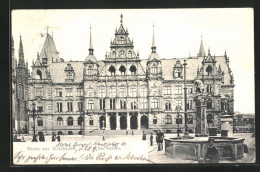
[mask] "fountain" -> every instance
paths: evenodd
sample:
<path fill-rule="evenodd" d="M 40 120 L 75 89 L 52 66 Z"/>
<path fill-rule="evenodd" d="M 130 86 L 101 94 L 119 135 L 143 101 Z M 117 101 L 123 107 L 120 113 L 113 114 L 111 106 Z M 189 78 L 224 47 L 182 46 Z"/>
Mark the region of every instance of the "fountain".
<path fill-rule="evenodd" d="M 204 158 L 209 143 L 208 140 L 212 138 L 214 139 L 214 143 L 216 147 L 219 151 L 220 159 L 229 159 L 234 160 L 243 157 L 244 149 L 244 145 L 243 143 L 245 139 L 241 138 L 236 138 L 232 137 L 233 129 L 233 116 L 227 115 L 223 115 L 220 120 L 221 124 L 221 136 L 217 136 L 214 134 L 210 134 L 207 122 L 206 113 L 206 105 L 207 97 L 204 92 L 204 88 L 202 83 L 199 79 L 195 81 L 196 87 L 196 94 L 194 99 L 196 107 L 197 120 L 196 124 L 195 137 L 181 137 L 165 139 L 165 152 L 166 156 L 177 159 L 196 160 L 198 161 Z"/>

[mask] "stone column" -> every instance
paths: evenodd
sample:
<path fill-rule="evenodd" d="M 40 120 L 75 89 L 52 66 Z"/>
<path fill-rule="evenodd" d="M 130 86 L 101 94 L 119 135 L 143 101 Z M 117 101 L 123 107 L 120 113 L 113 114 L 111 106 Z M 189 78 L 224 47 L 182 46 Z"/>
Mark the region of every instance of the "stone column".
<path fill-rule="evenodd" d="M 127 130 L 130 130 L 131 129 L 130 124 L 130 113 L 127 113 Z"/>
<path fill-rule="evenodd" d="M 120 130 L 120 117 L 118 113 L 116 113 L 116 130 Z"/>
<path fill-rule="evenodd" d="M 137 119 L 138 124 L 138 128 L 136 128 L 140 130 L 141 128 L 141 114 L 138 114 Z"/>
<path fill-rule="evenodd" d="M 200 95 L 195 97 L 196 104 L 197 116 L 198 119 L 196 123 L 196 135 L 199 136 L 207 136 L 208 130 L 207 126 L 206 111 L 206 106 L 205 97 L 204 95 Z"/>
<path fill-rule="evenodd" d="M 110 117 L 106 112 L 105 116 L 106 114 L 106 130 L 110 130 Z"/>

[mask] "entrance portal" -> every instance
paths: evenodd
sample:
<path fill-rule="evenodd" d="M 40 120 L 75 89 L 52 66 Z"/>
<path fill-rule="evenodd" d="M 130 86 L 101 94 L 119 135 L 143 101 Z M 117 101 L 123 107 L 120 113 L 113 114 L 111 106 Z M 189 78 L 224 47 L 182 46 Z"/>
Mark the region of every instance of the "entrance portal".
<path fill-rule="evenodd" d="M 115 115 L 111 115 L 110 118 L 110 128 L 111 130 L 115 130 L 116 128 L 116 119 Z"/>
<path fill-rule="evenodd" d="M 133 129 L 137 129 L 137 116 L 136 115 L 132 115 L 130 119 L 130 128 Z"/>
<path fill-rule="evenodd" d="M 142 116 L 141 119 L 141 128 L 149 129 L 148 128 L 148 117 L 146 116 Z"/>
<path fill-rule="evenodd" d="M 99 121 L 100 125 L 100 129 L 105 129 L 106 125 L 106 118 L 104 116 L 100 116 Z"/>
<path fill-rule="evenodd" d="M 127 120 L 126 116 L 122 115 L 120 118 L 120 129 L 127 129 Z"/>

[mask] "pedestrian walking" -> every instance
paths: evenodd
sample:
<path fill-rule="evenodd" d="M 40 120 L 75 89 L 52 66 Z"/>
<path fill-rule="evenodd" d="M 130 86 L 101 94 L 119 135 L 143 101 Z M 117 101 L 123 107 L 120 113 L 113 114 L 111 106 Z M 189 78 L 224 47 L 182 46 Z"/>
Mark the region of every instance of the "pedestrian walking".
<path fill-rule="evenodd" d="M 60 135 L 59 135 L 56 137 L 58 142 L 60 142 L 61 138 L 60 139 Z"/>
<path fill-rule="evenodd" d="M 132 135 L 134 135 L 134 131 L 132 129 Z"/>
<path fill-rule="evenodd" d="M 143 130 L 143 135 L 142 140 L 146 140 L 146 135 Z"/>
<path fill-rule="evenodd" d="M 128 131 L 126 131 L 126 135 L 128 135 Z"/>
<path fill-rule="evenodd" d="M 158 151 L 162 151 L 163 149 L 163 144 L 164 134 L 160 131 L 158 131 L 156 138 L 158 145 Z"/>
<path fill-rule="evenodd" d="M 219 161 L 219 150 L 215 147 L 214 143 L 214 139 L 212 138 L 210 138 L 209 141 L 209 145 L 207 149 L 207 151 L 204 157 L 205 161 L 204 159 L 204 162 L 209 163 L 218 163 Z"/>
<path fill-rule="evenodd" d="M 150 146 L 153 146 L 153 134 L 151 132 L 150 139 Z"/>
<path fill-rule="evenodd" d="M 43 132 L 40 132 L 39 135 L 39 141 L 41 142 L 45 142 L 45 138 Z"/>
<path fill-rule="evenodd" d="M 102 140 L 103 141 L 105 141 L 105 137 L 103 135 Z"/>
<path fill-rule="evenodd" d="M 55 142 L 56 138 L 56 136 L 53 132 L 52 138 L 52 142 Z"/>

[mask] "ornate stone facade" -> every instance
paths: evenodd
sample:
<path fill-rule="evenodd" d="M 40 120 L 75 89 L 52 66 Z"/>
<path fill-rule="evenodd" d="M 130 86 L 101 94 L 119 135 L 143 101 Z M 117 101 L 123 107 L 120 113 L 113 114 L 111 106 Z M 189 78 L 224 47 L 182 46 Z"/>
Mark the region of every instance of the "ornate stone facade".
<path fill-rule="evenodd" d="M 115 32 L 115 36 L 110 45 L 110 52 L 106 55 L 105 59 L 100 61 L 96 59 L 92 42 L 91 31 L 90 36 L 89 54 L 84 61 L 65 61 L 59 58 L 53 39 L 48 33 L 41 52 L 32 66 L 32 73 L 29 79 L 29 109 L 33 101 L 41 111 L 40 117 L 36 121 L 36 131 L 42 131 L 47 134 L 55 133 L 64 134 L 80 134 L 102 129 L 109 130 L 140 129 L 161 129 L 167 132 L 176 132 L 178 124 L 175 122 L 179 121 L 182 132 L 184 128 L 184 60 L 186 60 L 187 109 L 188 115 L 188 130 L 194 133 L 196 120 L 196 112 L 194 100 L 195 94 L 194 80 L 200 80 L 204 85 L 204 90 L 207 97 L 207 115 L 208 121 L 207 125 L 213 125 L 219 127 L 219 118 L 223 112 L 233 115 L 233 96 L 234 82 L 232 73 L 229 67 L 229 60 L 226 54 L 222 56 L 212 56 L 209 50 L 206 56 L 203 45 L 200 46 L 199 54 L 195 57 L 175 59 L 162 59 L 156 52 L 155 39 L 154 34 L 152 43 L 151 52 L 148 59 L 144 60 L 140 59 L 139 54 L 134 51 L 134 46 L 133 41 L 128 37 L 129 33 L 123 26 L 123 21 L 121 16 L 120 26 Z M 177 114 L 176 107 L 178 104 L 181 108 L 179 114 L 183 117 L 177 120 Z M 32 132 L 32 119 L 30 119 L 30 123 L 29 131 Z"/>

